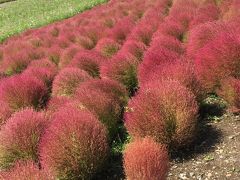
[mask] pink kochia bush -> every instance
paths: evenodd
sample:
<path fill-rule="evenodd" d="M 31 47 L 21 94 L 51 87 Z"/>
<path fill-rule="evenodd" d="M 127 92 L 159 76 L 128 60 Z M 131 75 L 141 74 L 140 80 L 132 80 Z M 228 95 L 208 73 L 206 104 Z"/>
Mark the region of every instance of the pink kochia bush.
<path fill-rule="evenodd" d="M 82 82 L 90 80 L 92 78 L 86 71 L 76 68 L 64 68 L 64 69 L 59 72 L 59 73 L 55 78 L 53 82 L 52 93 L 53 96 L 72 96 L 79 85 Z"/>
<path fill-rule="evenodd" d="M 240 80 L 231 77 L 226 79 L 225 78 L 222 82 L 221 80 L 221 87 L 217 92 L 217 94 L 229 103 L 232 108 L 235 108 L 240 109 Z"/>
<path fill-rule="evenodd" d="M 2 169 L 8 168 L 14 164 L 17 160 L 24 159 L 22 160 L 30 159 L 36 162 L 38 161 L 38 144 L 41 136 L 44 131 L 47 124 L 47 119 L 45 118 L 43 113 L 36 112 L 32 109 L 26 109 L 21 111 L 14 114 L 2 127 L 0 133 L 0 165 Z"/>
<path fill-rule="evenodd" d="M 0 179 L 5 180 L 54 180 L 54 178 L 47 172 L 43 170 L 40 170 L 38 166 L 33 161 L 29 160 L 25 161 L 20 161 L 16 162 L 13 168 L 8 171 L 4 172 L 1 172 L 0 177 Z"/>
<path fill-rule="evenodd" d="M 196 63 L 197 73 L 199 79 L 201 83 L 207 92 L 215 92 L 218 87 L 219 89 L 222 80 L 231 76 L 236 78 L 240 78 L 240 50 L 239 52 L 240 46 L 240 41 L 235 33 L 220 33 L 217 37 L 206 45 L 197 53 L 195 63 Z"/>
<path fill-rule="evenodd" d="M 204 93 L 197 78 L 196 73 L 194 66 L 194 64 L 187 59 L 180 59 L 174 63 L 170 63 L 163 66 L 157 66 L 150 71 L 147 75 L 139 77 L 139 83 L 141 88 L 148 86 L 148 84 L 154 81 L 157 81 L 174 80 L 179 82 L 193 92 L 194 95 L 196 96 L 197 100 L 201 100 L 204 96 Z"/>
<path fill-rule="evenodd" d="M 5 123 L 7 119 L 11 116 L 12 112 L 11 108 L 9 106 L 6 102 L 0 100 L 1 107 L 0 110 L 0 126 Z"/>
<path fill-rule="evenodd" d="M 90 87 L 88 81 L 87 84 L 84 83 L 79 86 L 77 90 L 74 98 L 76 101 L 76 106 L 81 108 L 84 107 L 86 108 L 98 117 L 98 118 L 106 127 L 108 131 L 108 134 L 110 138 L 115 135 L 115 134 L 117 130 L 117 126 L 121 116 L 122 110 L 121 104 L 119 103 L 119 99 L 112 93 L 108 93 L 103 89 L 101 89 L 101 85 L 99 88 L 96 88 Z"/>
<path fill-rule="evenodd" d="M 125 117 L 125 125 L 130 135 L 134 138 L 150 136 L 154 138 L 156 141 L 167 144 L 171 147 L 177 147 L 187 145 L 192 141 L 196 130 L 198 107 L 193 94 L 186 88 L 176 81 L 166 81 L 162 82 L 153 82 L 143 89 L 141 89 L 137 95 L 130 101 L 126 110 Z"/>
<path fill-rule="evenodd" d="M 108 62 L 102 65 L 101 70 L 101 77 L 104 78 L 115 80 L 123 84 L 128 90 L 131 95 L 136 89 L 138 85 L 137 76 L 137 70 L 138 62 L 136 58 L 133 55 L 129 54 L 123 54 L 123 51 L 112 58 L 110 63 Z"/>
<path fill-rule="evenodd" d="M 47 95 L 47 89 L 43 82 L 37 78 L 24 75 L 16 75 L 9 78 L 5 78 L 1 83 L 0 88 L 0 100 L 1 100 L 8 104 L 9 108 L 14 111 L 16 111 L 22 108 L 27 107 L 40 108 L 45 105 L 45 103 Z"/>
<path fill-rule="evenodd" d="M 104 127 L 98 119 L 92 114 L 88 111 L 84 110 L 80 110 L 73 107 L 69 108 L 65 107 L 58 111 L 54 116 L 50 125 L 43 136 L 40 146 L 40 152 L 41 164 L 43 169 L 47 169 L 54 174 L 55 177 L 61 179 L 87 179 L 93 177 L 95 173 L 99 171 L 102 167 L 107 157 L 108 149 L 106 131 Z"/>
<path fill-rule="evenodd" d="M 167 148 L 163 145 L 157 143 L 151 138 L 147 137 L 145 138 L 136 140 L 127 145 L 126 150 L 125 148 L 123 159 L 124 157 L 124 168 L 127 180 L 164 180 L 166 177 L 169 166 L 169 164 Z"/>
<path fill-rule="evenodd" d="M 100 74 L 100 66 L 101 64 L 104 60 L 103 56 L 101 56 L 98 52 L 94 51 L 91 51 L 85 50 L 77 53 L 74 57 L 72 61 L 69 65 L 71 67 L 76 67 L 80 69 L 85 70 L 90 75 L 93 77 L 98 77 Z"/>
<path fill-rule="evenodd" d="M 115 41 L 111 39 L 107 38 L 102 38 L 102 39 L 98 41 L 98 43 L 96 47 L 96 50 L 102 55 L 105 57 L 110 58 L 115 54 L 118 52 L 121 47 L 122 46 Z"/>

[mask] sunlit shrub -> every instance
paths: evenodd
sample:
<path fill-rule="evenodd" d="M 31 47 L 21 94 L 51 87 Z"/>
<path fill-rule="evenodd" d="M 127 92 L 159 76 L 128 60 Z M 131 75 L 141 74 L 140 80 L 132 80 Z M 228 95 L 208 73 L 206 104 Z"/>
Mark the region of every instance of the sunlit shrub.
<path fill-rule="evenodd" d="M 186 87 L 182 86 L 179 82 L 175 81 L 165 81 L 160 83 L 158 82 L 153 82 L 143 89 L 140 89 L 140 91 L 135 97 L 131 99 L 126 110 L 125 117 L 125 125 L 130 135 L 134 138 L 150 136 L 154 138 L 157 141 L 162 143 L 167 144 L 171 147 L 178 147 L 187 145 L 193 140 L 196 130 L 198 107 L 194 96 Z"/>
<path fill-rule="evenodd" d="M 169 166 L 169 164 L 167 148 L 163 145 L 157 143 L 151 138 L 147 137 L 147 138 L 137 140 L 128 144 L 124 152 L 124 168 L 126 176 L 127 179 L 132 180 L 136 179 L 141 180 L 162 180 L 166 178 L 167 173 Z"/>
<path fill-rule="evenodd" d="M 51 124 L 50 124 L 42 138 L 40 146 L 40 150 L 41 164 L 43 168 L 49 170 L 54 173 L 57 178 L 64 179 L 84 179 L 93 177 L 95 173 L 101 169 L 106 159 L 108 151 L 108 146 L 107 142 L 106 131 L 103 125 L 88 111 L 71 108 L 63 108 L 55 114 Z"/>
<path fill-rule="evenodd" d="M 44 131 L 45 127 L 46 127 L 47 121 L 42 113 L 35 112 L 33 109 L 26 109 L 16 113 L 2 126 L 0 134 L 0 143 L 1 141 L 0 150 L 0 165 L 3 169 L 11 167 L 17 160 L 24 160 L 28 159 L 33 160 L 37 162 L 38 158 L 38 144 L 41 136 Z"/>
<path fill-rule="evenodd" d="M 79 85 L 81 83 L 85 81 L 87 81 L 91 79 L 91 77 L 86 71 L 76 68 L 63 68 L 55 78 L 53 82 L 52 93 L 53 96 L 72 96 Z"/>

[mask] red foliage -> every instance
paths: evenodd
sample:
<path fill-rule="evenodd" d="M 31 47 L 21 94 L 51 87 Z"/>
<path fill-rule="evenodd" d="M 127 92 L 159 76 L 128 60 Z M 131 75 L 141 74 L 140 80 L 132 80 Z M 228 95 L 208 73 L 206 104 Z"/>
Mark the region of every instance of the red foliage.
<path fill-rule="evenodd" d="M 45 102 L 47 94 L 47 89 L 43 82 L 36 78 L 24 75 L 17 75 L 9 78 L 5 78 L 1 83 L 0 88 L 0 99 L 6 103 L 7 103 L 11 110 L 15 111 L 21 109 L 25 107 L 30 107 L 39 108 L 43 106 Z"/>
<path fill-rule="evenodd" d="M 117 98 L 114 99 L 114 97 L 110 92 L 109 94 L 105 91 L 101 89 L 97 89 L 90 87 L 88 87 L 88 83 L 85 87 L 85 82 L 78 87 L 78 88 L 75 94 L 76 94 L 74 98 L 77 102 L 74 102 L 76 106 L 81 108 L 84 107 L 86 108 L 98 117 L 99 120 L 105 125 L 108 130 L 109 137 L 112 138 L 115 134 L 117 130 L 117 124 L 121 118 L 122 108 Z"/>
<path fill-rule="evenodd" d="M 54 64 L 58 65 L 59 61 L 60 61 L 61 55 L 63 50 L 57 45 L 55 45 L 45 50 L 48 52 L 46 54 L 49 60 L 53 62 Z"/>
<path fill-rule="evenodd" d="M 2 126 L 0 136 L 1 147 L 0 148 L 1 152 L 0 165 L 2 169 L 8 168 L 14 164 L 17 160 L 22 159 L 30 159 L 36 161 L 38 160 L 38 146 L 39 140 L 41 136 L 44 131 L 47 124 L 47 120 L 42 113 L 38 113 L 31 109 L 26 109 L 16 113 Z"/>
<path fill-rule="evenodd" d="M 228 102 L 231 106 L 235 108 L 240 109 L 240 80 L 231 77 L 226 79 L 225 79 L 221 82 L 221 86 L 219 90 L 217 92 L 218 95 Z"/>
<path fill-rule="evenodd" d="M 197 74 L 200 81 L 204 88 L 209 92 L 215 92 L 216 89 L 220 87 L 220 84 L 223 79 L 230 77 L 236 77 L 236 78 L 240 77 L 240 73 L 239 71 L 240 65 L 239 61 L 240 57 L 240 42 L 237 37 L 235 33 L 231 32 L 226 33 L 222 33 L 218 35 L 215 39 L 211 41 L 201 49 L 198 52 L 196 56 L 196 62 L 195 60 L 197 70 Z"/>
<path fill-rule="evenodd" d="M 138 61 L 135 57 L 130 54 L 125 54 L 122 52 L 120 53 L 119 53 L 111 59 L 110 63 L 108 62 L 102 65 L 101 70 L 101 77 L 110 79 L 115 80 L 123 84 L 127 88 L 130 93 L 133 93 L 136 89 L 138 85 L 137 78 L 137 67 L 139 62 Z"/>
<path fill-rule="evenodd" d="M 104 59 L 98 52 L 93 51 L 89 51 L 85 50 L 86 51 L 81 51 L 75 55 L 75 56 L 72 61 L 69 65 L 71 67 L 76 67 L 86 71 L 87 72 L 93 77 L 98 77 L 100 73 L 100 66 Z"/>
<path fill-rule="evenodd" d="M 157 143 L 152 139 L 148 137 L 143 139 L 139 139 L 127 145 L 126 150 L 125 148 L 123 159 L 124 157 L 124 168 L 127 180 L 128 179 L 135 180 L 135 179 L 142 180 L 161 180 L 166 179 L 167 172 L 169 168 L 169 163 L 168 154 L 167 150 L 165 146 Z"/>
<path fill-rule="evenodd" d="M 102 39 L 98 41 L 98 43 L 96 47 L 96 51 L 101 52 L 99 53 L 105 57 L 110 58 L 115 54 L 118 52 L 121 47 L 121 45 L 117 43 L 117 42 L 112 39 L 108 38 L 102 38 Z"/>
<path fill-rule="evenodd" d="M 47 110 L 46 114 L 49 116 L 53 115 L 56 112 L 62 107 L 65 107 L 66 104 L 71 102 L 71 98 L 64 96 L 57 96 L 50 98 L 49 102 L 48 100 L 46 111 Z"/>
<path fill-rule="evenodd" d="M 227 28 L 225 24 L 221 22 L 211 22 L 207 23 L 201 24 L 195 27 L 189 32 L 187 50 L 187 55 L 191 57 L 195 57 L 196 53 L 202 48 L 209 42 L 213 40 L 217 35 Z"/>
<path fill-rule="evenodd" d="M 129 53 L 135 57 L 138 61 L 142 61 L 143 59 L 144 52 L 147 48 L 145 44 L 144 43 L 133 40 L 127 40 L 122 47 L 120 51 L 122 52 L 122 51 L 126 53 L 126 54 Z"/>
<path fill-rule="evenodd" d="M 154 36 L 152 41 L 151 44 L 151 51 L 157 51 L 160 47 L 161 49 L 161 47 L 166 49 L 177 53 L 181 55 L 182 54 L 184 53 L 184 48 L 183 43 L 174 37 L 166 35 L 157 35 L 159 36 Z"/>
<path fill-rule="evenodd" d="M 142 137 L 150 136 L 159 142 L 168 144 L 171 147 L 177 147 L 187 145 L 192 141 L 195 133 L 196 128 L 198 108 L 195 99 L 194 95 L 186 88 L 176 81 L 164 81 L 160 83 L 158 82 L 153 82 L 146 87 L 145 89 L 141 89 L 139 93 L 130 101 L 127 109 L 125 115 L 125 125 L 130 135 L 135 138 Z"/>
<path fill-rule="evenodd" d="M 196 14 L 195 14 L 193 19 L 190 25 L 191 29 L 192 28 L 198 25 L 203 23 L 210 22 L 217 20 L 219 18 L 220 14 L 219 8 L 217 7 L 215 3 L 211 2 L 213 3 L 208 3 L 203 5 L 198 8 Z"/>
<path fill-rule="evenodd" d="M 134 26 L 134 22 L 131 18 L 127 17 L 126 17 L 122 19 L 117 22 L 108 34 L 109 34 L 110 38 L 113 38 L 115 41 L 120 43 L 120 44 L 125 41 L 126 38 L 129 33 L 130 33 Z"/>
<path fill-rule="evenodd" d="M 54 173 L 57 178 L 64 179 L 84 179 L 92 177 L 98 170 L 102 168 L 103 164 L 106 159 L 108 151 L 108 146 L 107 142 L 106 131 L 103 125 L 89 112 L 84 110 L 80 110 L 75 108 L 68 108 L 66 107 L 55 114 L 51 124 L 50 124 L 42 138 L 40 146 L 40 150 L 41 164 L 44 169 L 48 169 Z"/>
<path fill-rule="evenodd" d="M 89 37 L 83 36 L 77 36 L 75 40 L 77 44 L 78 44 L 83 48 L 89 50 L 93 49 L 95 46 L 96 45 L 95 42 L 92 41 Z"/>
<path fill-rule="evenodd" d="M 138 72 L 138 77 L 140 80 L 145 79 L 147 78 L 148 74 L 151 70 L 156 68 L 159 67 L 163 67 L 163 66 L 174 62 L 178 59 L 180 55 L 178 53 L 174 52 L 162 47 L 155 48 L 153 49 L 150 47 L 146 53 L 145 53 L 143 62 L 139 65 Z"/>
<path fill-rule="evenodd" d="M 9 117 L 10 119 L 10 117 L 12 113 L 12 111 L 7 103 L 3 101 L 0 101 L 1 106 L 0 111 L 0 127 L 6 122 Z"/>
<path fill-rule="evenodd" d="M 72 60 L 78 52 L 79 52 L 83 49 L 81 47 L 74 45 L 72 46 L 71 46 L 65 50 L 64 50 L 60 59 L 59 66 L 60 68 L 64 68 L 65 67 L 70 63 L 71 63 Z"/>
<path fill-rule="evenodd" d="M 13 168 L 8 171 L 4 172 L 0 172 L 3 174 L 0 174 L 0 179 L 7 180 L 45 180 L 54 180 L 54 179 L 50 174 L 49 172 L 42 170 L 40 170 L 36 164 L 32 161 L 28 160 L 29 161 L 19 161 L 15 164 Z"/>
<path fill-rule="evenodd" d="M 76 68 L 63 68 L 55 78 L 53 82 L 52 93 L 53 96 L 72 96 L 75 92 L 76 89 L 79 85 L 80 84 L 91 79 L 92 78 L 86 71 Z"/>
<path fill-rule="evenodd" d="M 203 93 L 201 89 L 202 89 L 199 82 L 198 82 L 196 74 L 195 69 L 192 63 L 184 59 L 181 59 L 174 63 L 168 64 L 164 66 L 158 66 L 155 68 L 151 69 L 151 71 L 146 75 L 148 76 L 141 77 L 144 79 L 139 78 L 139 83 L 141 88 L 148 86 L 148 84 L 155 81 L 159 81 L 159 82 L 167 80 L 174 80 L 179 82 L 193 92 L 199 101 L 200 100 L 202 99 L 204 94 Z"/>

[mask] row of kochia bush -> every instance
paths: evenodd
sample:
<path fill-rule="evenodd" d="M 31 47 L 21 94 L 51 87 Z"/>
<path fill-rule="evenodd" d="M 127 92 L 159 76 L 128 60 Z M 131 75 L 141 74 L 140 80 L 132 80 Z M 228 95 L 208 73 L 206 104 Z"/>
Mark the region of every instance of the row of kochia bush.
<path fill-rule="evenodd" d="M 90 179 L 103 170 L 108 160 L 112 142 L 117 134 L 119 124 L 124 118 L 124 124 L 131 138 L 130 144 L 126 146 L 123 157 L 124 167 L 126 178 L 131 180 L 140 179 L 165 179 L 168 168 L 168 149 L 175 149 L 187 146 L 193 141 L 197 131 L 198 113 L 198 106 L 208 93 L 215 93 L 227 100 L 232 107 L 239 108 L 239 98 L 240 84 L 239 80 L 240 48 L 238 13 L 239 4 L 237 0 L 229 1 L 223 1 L 219 5 L 213 0 L 196 1 L 192 0 L 147 0 L 121 1 L 113 0 L 108 3 L 64 21 L 35 30 L 31 30 L 10 39 L 0 46 L 1 77 L 0 82 L 0 100 L 1 104 L 0 115 L 1 130 L 0 135 L 0 166 L 2 171 L 0 177 L 4 179 L 73 179 Z"/>

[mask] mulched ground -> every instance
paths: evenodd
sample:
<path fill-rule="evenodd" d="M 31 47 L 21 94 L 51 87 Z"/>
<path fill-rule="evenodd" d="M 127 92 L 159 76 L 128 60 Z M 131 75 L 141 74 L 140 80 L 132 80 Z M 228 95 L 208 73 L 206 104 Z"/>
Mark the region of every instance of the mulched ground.
<path fill-rule="evenodd" d="M 192 179 L 203 180 L 240 180 L 240 115 L 234 115 L 230 113 L 227 113 L 222 116 L 218 118 L 216 116 L 214 119 L 206 121 L 206 120 L 201 122 L 200 132 L 198 134 L 197 141 L 187 150 L 179 151 L 174 155 L 168 177 L 168 180 L 173 180 L 177 179 L 181 180 L 188 180 Z"/>

